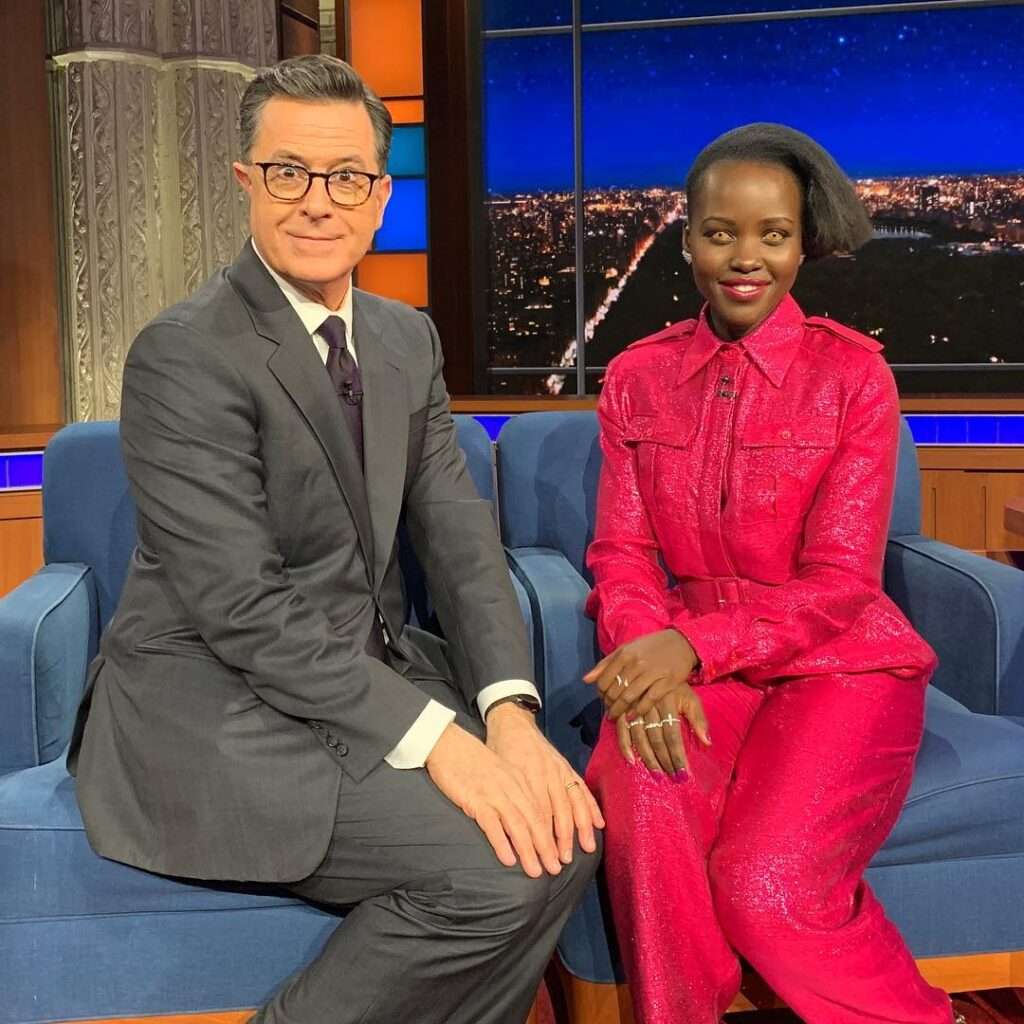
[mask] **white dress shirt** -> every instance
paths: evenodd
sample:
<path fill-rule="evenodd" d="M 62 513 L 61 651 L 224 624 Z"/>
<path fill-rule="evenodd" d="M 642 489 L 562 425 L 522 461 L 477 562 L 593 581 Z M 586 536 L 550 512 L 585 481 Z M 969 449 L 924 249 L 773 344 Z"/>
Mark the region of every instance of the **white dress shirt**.
<path fill-rule="evenodd" d="M 353 288 L 349 286 L 338 310 L 333 310 L 303 294 L 271 268 L 253 242 L 254 250 L 295 311 L 312 340 L 325 366 L 330 348 L 317 331 L 328 316 L 338 316 L 345 322 L 347 347 L 358 364 L 354 343 L 353 306 Z M 385 758 L 392 767 L 398 769 L 423 768 L 429 754 L 445 729 L 456 717 L 455 712 L 432 698 L 412 725 Z M 529 696 L 539 701 L 539 695 L 534 685 L 526 680 L 511 679 L 496 682 L 483 688 L 476 699 L 481 716 L 485 718 L 488 710 L 496 701 L 505 697 L 521 695 Z"/>

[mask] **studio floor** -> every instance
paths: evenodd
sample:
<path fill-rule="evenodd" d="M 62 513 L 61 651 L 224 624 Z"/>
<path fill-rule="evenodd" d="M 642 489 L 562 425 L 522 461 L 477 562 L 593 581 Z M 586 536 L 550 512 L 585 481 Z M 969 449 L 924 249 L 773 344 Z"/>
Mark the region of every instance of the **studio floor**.
<path fill-rule="evenodd" d="M 955 1008 L 966 1018 L 967 1024 L 1024 1024 L 1024 989 L 1001 989 L 960 995 L 954 998 Z M 77 1024 L 244 1024 L 251 1015 L 251 1011 L 169 1016 L 81 1022 Z M 799 1024 L 799 1018 L 787 1010 L 763 1010 L 730 1015 L 730 1024 Z M 540 993 L 534 1010 L 527 1024 L 562 1024 L 562 1017 L 554 1012 L 552 1001 L 545 986 Z M 632 1024 L 628 1021 L 588 1021 L 584 1024 Z"/>

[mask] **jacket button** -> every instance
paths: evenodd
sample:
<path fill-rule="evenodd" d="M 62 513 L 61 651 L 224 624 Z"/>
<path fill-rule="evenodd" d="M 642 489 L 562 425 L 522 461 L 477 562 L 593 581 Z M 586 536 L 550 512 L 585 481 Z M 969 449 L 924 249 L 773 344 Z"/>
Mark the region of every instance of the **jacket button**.
<path fill-rule="evenodd" d="M 348 747 L 343 743 L 339 743 L 337 747 L 336 752 L 340 757 L 347 755 L 348 751 Z"/>
<path fill-rule="evenodd" d="M 326 740 L 326 744 L 329 748 L 333 749 L 338 748 L 339 742 L 333 735 L 329 735 Z"/>

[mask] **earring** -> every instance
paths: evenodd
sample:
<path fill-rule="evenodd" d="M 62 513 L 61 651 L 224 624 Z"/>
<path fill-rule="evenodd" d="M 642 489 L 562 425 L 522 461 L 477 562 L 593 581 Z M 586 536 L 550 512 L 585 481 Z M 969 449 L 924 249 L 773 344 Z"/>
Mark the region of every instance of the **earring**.
<path fill-rule="evenodd" d="M 799 264 L 803 264 L 805 260 L 805 255 L 801 253 L 799 260 Z"/>
<path fill-rule="evenodd" d="M 682 256 L 684 260 L 687 264 L 692 264 L 692 254 L 688 250 L 684 249 L 682 251 Z"/>

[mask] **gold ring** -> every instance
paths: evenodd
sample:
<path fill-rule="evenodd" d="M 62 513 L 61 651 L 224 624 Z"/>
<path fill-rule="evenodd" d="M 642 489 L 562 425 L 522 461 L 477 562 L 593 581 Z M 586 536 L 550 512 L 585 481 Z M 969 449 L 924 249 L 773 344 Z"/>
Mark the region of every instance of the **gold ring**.
<path fill-rule="evenodd" d="M 577 780 L 573 780 L 565 785 L 565 788 L 567 791 L 571 789 L 580 785 L 580 782 Z"/>
<path fill-rule="evenodd" d="M 620 674 L 616 674 L 616 682 L 624 688 L 628 688 L 630 682 Z"/>

